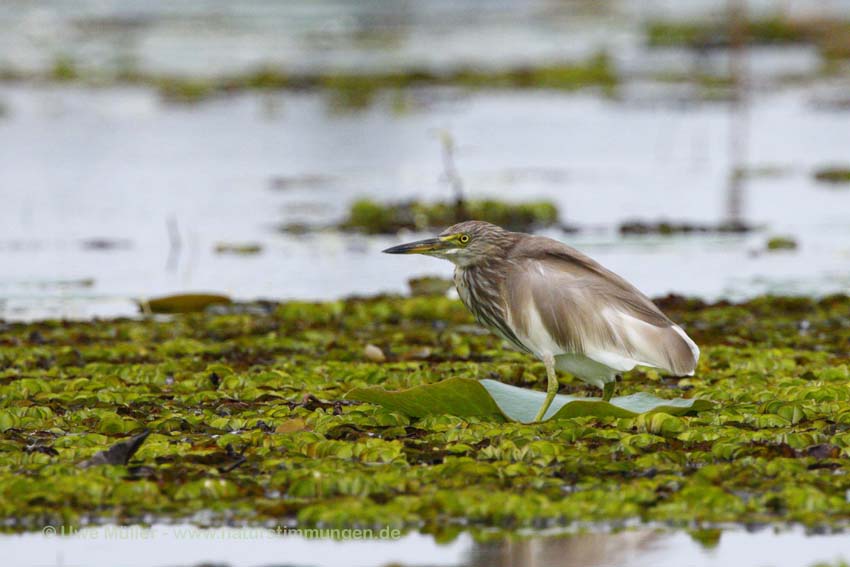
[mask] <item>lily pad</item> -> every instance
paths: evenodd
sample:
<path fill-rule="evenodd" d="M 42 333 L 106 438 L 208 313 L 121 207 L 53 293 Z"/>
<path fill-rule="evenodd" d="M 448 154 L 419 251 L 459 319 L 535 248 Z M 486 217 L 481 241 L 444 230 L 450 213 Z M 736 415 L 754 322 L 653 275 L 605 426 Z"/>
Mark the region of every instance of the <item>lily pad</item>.
<path fill-rule="evenodd" d="M 180 294 L 149 299 L 140 303 L 140 309 L 144 312 L 163 314 L 188 313 L 202 312 L 208 307 L 214 305 L 227 305 L 232 303 L 232 300 L 227 296 L 216 294 Z"/>
<path fill-rule="evenodd" d="M 372 403 L 415 417 L 440 414 L 449 414 L 461 417 L 480 417 L 503 421 L 532 422 L 545 398 L 545 392 L 524 389 L 488 379 L 476 380 L 465 378 L 451 378 L 432 384 L 428 384 L 397 391 L 388 391 L 379 387 L 361 388 L 353 390 L 346 395 L 348 399 Z M 658 412 L 675 415 L 701 411 L 711 408 L 714 404 L 706 400 L 692 399 L 663 399 L 644 393 L 637 393 L 628 396 L 614 397 L 608 403 L 600 398 L 556 395 L 543 420 L 591 416 L 633 417 L 637 415 Z"/>

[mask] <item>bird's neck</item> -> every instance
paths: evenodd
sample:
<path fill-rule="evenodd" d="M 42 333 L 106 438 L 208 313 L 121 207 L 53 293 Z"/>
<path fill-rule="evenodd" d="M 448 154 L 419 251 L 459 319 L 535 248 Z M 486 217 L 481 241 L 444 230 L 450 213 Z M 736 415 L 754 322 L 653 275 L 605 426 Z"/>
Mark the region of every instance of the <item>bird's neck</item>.
<path fill-rule="evenodd" d="M 493 262 L 479 262 L 469 265 L 455 265 L 454 278 L 455 282 L 465 286 L 473 285 L 477 282 L 490 287 L 497 287 L 504 276 L 503 272 L 499 269 L 497 264 Z"/>

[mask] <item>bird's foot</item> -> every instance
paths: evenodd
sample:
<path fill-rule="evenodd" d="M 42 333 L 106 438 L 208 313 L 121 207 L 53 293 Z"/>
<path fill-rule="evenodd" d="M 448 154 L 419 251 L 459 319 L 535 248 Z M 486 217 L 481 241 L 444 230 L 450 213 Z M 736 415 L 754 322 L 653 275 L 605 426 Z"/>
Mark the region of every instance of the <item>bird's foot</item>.
<path fill-rule="evenodd" d="M 550 355 L 544 357 L 544 362 L 547 372 L 547 392 L 546 397 L 537 414 L 534 421 L 537 422 L 541 422 L 555 397 L 558 391 L 559 386 L 554 366 L 555 364 L 554 357 Z"/>
<path fill-rule="evenodd" d="M 615 383 L 613 380 L 612 382 L 608 382 L 604 384 L 603 389 L 603 393 L 602 397 L 603 401 L 609 402 L 613 395 L 615 388 Z"/>
<path fill-rule="evenodd" d="M 546 397 L 537 414 L 534 420 L 536 422 L 541 422 L 555 397 L 557 390 L 553 392 L 548 392 Z"/>

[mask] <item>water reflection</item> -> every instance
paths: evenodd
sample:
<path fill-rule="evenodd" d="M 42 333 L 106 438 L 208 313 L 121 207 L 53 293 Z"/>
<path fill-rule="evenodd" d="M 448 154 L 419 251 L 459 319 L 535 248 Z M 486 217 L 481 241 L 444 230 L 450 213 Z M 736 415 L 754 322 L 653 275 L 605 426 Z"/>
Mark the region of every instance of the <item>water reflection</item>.
<path fill-rule="evenodd" d="M 631 531 L 616 534 L 602 533 L 589 533 L 558 537 L 507 540 L 476 545 L 470 552 L 467 566 L 472 567 L 603 567 L 626 564 L 630 558 L 644 555 L 651 550 L 658 549 L 665 538 L 661 533 L 650 531 Z"/>
<path fill-rule="evenodd" d="M 838 565 L 850 558 L 850 536 L 841 534 L 811 535 L 800 529 L 778 531 L 768 528 L 753 532 L 736 529 L 711 532 L 712 537 L 703 538 L 679 531 L 663 531 L 645 528 L 614 533 L 592 532 L 572 534 L 513 536 L 509 539 L 478 543 L 466 532 L 447 544 L 436 543 L 430 536 L 412 533 L 398 539 L 378 540 L 344 540 L 316 539 L 293 535 L 265 535 L 260 528 L 220 528 L 204 529 L 183 525 L 156 525 L 151 528 L 107 526 L 83 529 L 71 536 L 49 537 L 39 532 L 19 535 L 0 535 L 0 557 L 14 557 L 14 567 L 51 567 L 85 565 L 89 567 L 196 567 L 202 565 L 217 565 L 223 567 L 336 567 L 341 565 L 363 567 L 621 567 L 809 567 L 817 564 Z"/>

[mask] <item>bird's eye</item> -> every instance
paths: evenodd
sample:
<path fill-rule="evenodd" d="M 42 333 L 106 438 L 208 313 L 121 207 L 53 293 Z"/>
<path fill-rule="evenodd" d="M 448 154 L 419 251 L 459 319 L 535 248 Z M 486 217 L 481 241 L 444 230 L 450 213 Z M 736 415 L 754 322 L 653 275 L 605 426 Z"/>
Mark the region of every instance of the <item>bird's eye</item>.
<path fill-rule="evenodd" d="M 468 235 L 464 234 L 462 234 L 459 238 L 459 242 L 463 244 L 465 244 L 469 242 L 470 238 Z"/>

